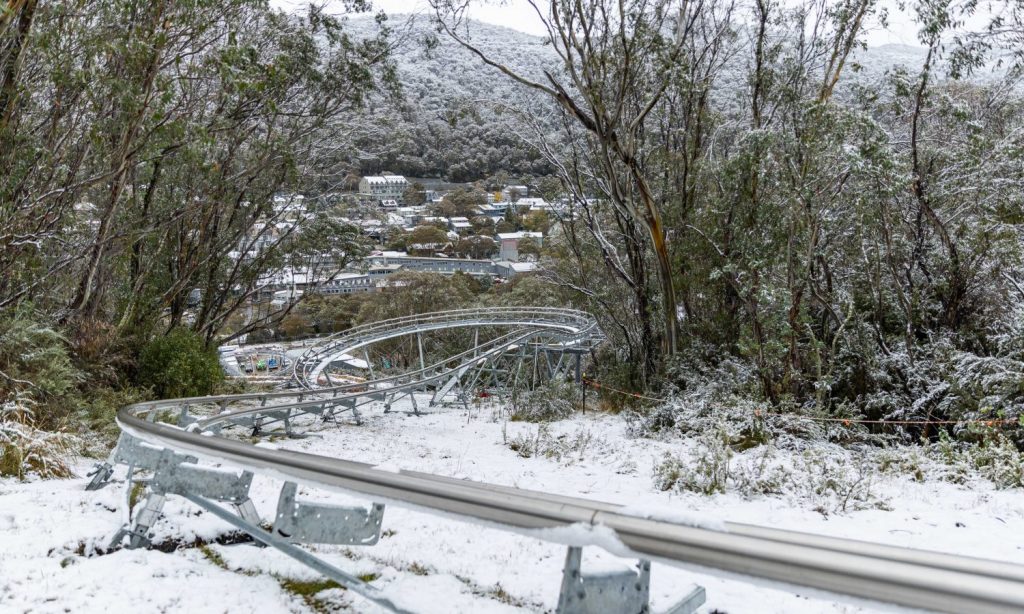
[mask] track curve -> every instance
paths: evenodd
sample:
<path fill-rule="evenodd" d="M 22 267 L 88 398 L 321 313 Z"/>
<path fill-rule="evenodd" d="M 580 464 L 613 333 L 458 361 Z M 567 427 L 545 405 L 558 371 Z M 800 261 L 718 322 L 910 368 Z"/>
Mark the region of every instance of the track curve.
<path fill-rule="evenodd" d="M 370 344 L 403 336 L 439 330 L 477 327 L 506 327 L 529 331 L 534 338 L 545 338 L 545 346 L 561 349 L 570 348 L 586 350 L 602 341 L 603 336 L 595 319 L 588 313 L 576 310 L 556 308 L 500 308 L 471 309 L 426 313 L 374 322 L 352 328 L 328 338 L 305 353 L 293 366 L 293 375 L 297 384 L 306 388 L 319 388 L 318 379 L 327 365 L 344 355 L 348 355 Z"/>
<path fill-rule="evenodd" d="M 644 517 L 615 504 L 408 471 L 392 472 L 350 460 L 264 447 L 221 436 L 222 429 L 230 426 L 259 427 L 263 419 L 284 420 L 304 414 L 322 415 L 348 407 L 354 412 L 358 400 L 450 380 L 463 370 L 530 343 L 547 348 L 585 351 L 601 340 L 600 330 L 592 316 L 573 310 L 516 308 L 433 313 L 368 324 L 334 336 L 308 351 L 294 365 L 294 379 L 302 387 L 287 391 L 162 400 L 128 406 L 119 411 L 116 421 L 126 435 L 177 455 L 190 454 L 290 481 L 369 497 L 375 500 L 526 532 L 545 540 L 573 544 L 577 531 L 561 531 L 569 527 L 611 530 L 625 552 L 674 565 L 691 566 L 859 598 L 947 612 L 1004 612 L 1024 610 L 1024 568 L 1011 564 L 726 522 L 724 529 L 695 526 L 679 521 Z M 507 327 L 507 332 L 467 351 L 412 372 L 359 384 L 318 387 L 319 373 L 337 357 L 374 342 L 423 331 L 469 326 Z M 251 522 L 246 530 L 265 543 L 271 543 L 269 536 Z M 381 596 L 355 581 L 355 589 L 379 600 Z M 177 426 L 159 421 L 168 416 L 177 416 Z M 202 497 L 184 491 L 187 499 L 202 502 Z"/>

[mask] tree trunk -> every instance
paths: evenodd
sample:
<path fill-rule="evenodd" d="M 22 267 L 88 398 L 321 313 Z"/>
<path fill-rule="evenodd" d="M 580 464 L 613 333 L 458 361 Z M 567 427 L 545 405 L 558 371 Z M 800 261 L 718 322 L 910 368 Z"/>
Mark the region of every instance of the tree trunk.
<path fill-rule="evenodd" d="M 5 130 L 13 116 L 17 101 L 18 91 L 18 76 L 22 63 L 38 0 L 26 0 L 22 3 L 17 0 L 11 0 L 5 10 L 10 11 L 12 15 L 17 12 L 19 3 L 23 4 L 18 20 L 17 31 L 11 49 L 7 54 L 0 79 L 0 133 Z"/>

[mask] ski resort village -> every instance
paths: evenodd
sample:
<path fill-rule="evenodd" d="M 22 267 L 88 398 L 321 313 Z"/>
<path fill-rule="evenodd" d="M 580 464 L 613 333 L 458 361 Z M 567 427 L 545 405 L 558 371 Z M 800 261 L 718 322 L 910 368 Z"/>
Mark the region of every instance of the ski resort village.
<path fill-rule="evenodd" d="M 0 0 L 0 613 L 827 614 L 1024 612 L 1024 7 L 1018 0 L 330 0 L 310 4 L 280 0 Z"/>

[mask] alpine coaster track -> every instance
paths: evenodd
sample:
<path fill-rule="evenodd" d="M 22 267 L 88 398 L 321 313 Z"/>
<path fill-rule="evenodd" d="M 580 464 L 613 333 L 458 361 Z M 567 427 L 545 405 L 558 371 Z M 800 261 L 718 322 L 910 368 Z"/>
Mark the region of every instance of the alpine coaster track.
<path fill-rule="evenodd" d="M 310 543 L 373 545 L 380 535 L 385 504 L 403 506 L 521 533 L 569 546 L 557 612 L 648 613 L 650 561 L 738 577 L 750 581 L 799 587 L 850 598 L 953 613 L 1024 612 L 1024 567 L 1007 563 L 736 523 L 710 527 L 639 515 L 615 504 L 410 471 L 393 472 L 351 460 L 262 447 L 226 435 L 225 430 L 242 428 L 258 436 L 270 425 L 283 425 L 286 434 L 305 417 L 333 420 L 346 413 L 358 422 L 360 406 L 382 401 L 387 409 L 397 397 L 408 396 L 418 414 L 417 394 L 434 405 L 449 397 L 464 403 L 478 388 L 507 389 L 555 377 L 580 376 L 581 361 L 603 338 L 591 315 L 570 309 L 506 308 L 437 312 L 362 325 L 320 341 L 293 364 L 293 389 L 271 392 L 161 400 L 124 407 L 116 417 L 123 434 L 108 463 L 98 466 L 89 488 L 100 488 L 112 477 L 114 464 L 128 465 L 127 489 L 140 471 L 147 476 L 145 494 L 112 545 L 143 546 L 167 496 L 181 496 L 249 534 L 256 541 L 279 550 L 385 608 L 397 612 L 410 611 L 374 587 L 320 559 L 297 544 Z M 416 337 L 419 367 L 386 377 L 374 377 L 368 351 L 373 344 Z M 580 547 L 599 545 L 640 560 L 637 572 L 589 576 L 580 569 Z M 284 480 L 272 529 L 266 529 L 247 492 L 255 472 Z M 422 341 L 423 333 L 456 329 L 473 331 L 471 348 L 428 364 Z M 297 483 L 362 496 L 375 503 L 366 508 L 316 504 L 296 499 Z M 336 385 L 331 371 L 361 351 L 371 369 L 370 381 Z M 692 613 L 705 599 L 699 586 L 670 611 L 676 614 Z"/>

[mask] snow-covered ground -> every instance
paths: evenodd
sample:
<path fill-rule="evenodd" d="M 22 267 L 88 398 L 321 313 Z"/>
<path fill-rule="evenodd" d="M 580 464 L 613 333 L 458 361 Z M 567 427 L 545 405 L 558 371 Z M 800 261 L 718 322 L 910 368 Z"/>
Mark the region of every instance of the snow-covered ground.
<path fill-rule="evenodd" d="M 524 458 L 508 445 L 537 440 L 538 424 L 508 422 L 496 407 L 444 409 L 419 417 L 369 410 L 363 425 L 311 426 L 307 438 L 274 441 L 280 447 L 397 467 L 645 507 L 667 508 L 702 516 L 1024 563 L 1024 492 L 998 489 L 979 479 L 962 485 L 890 474 L 872 480 L 872 499 L 882 503 L 861 510 L 824 514 L 807 501 L 791 495 L 743 497 L 737 494 L 700 495 L 655 489 L 654 471 L 668 453 L 684 458 L 692 449 L 693 441 L 630 438 L 622 417 L 597 414 L 580 415 L 546 426 L 542 435 L 553 455 Z M 348 590 L 311 585 L 319 576 L 276 551 L 247 544 L 194 546 L 230 532 L 229 526 L 179 498 L 171 497 L 156 531 L 155 542 L 187 544 L 174 551 L 124 550 L 99 555 L 122 522 L 125 491 L 119 481 L 98 492 L 85 492 L 86 478 L 30 482 L 0 481 L 0 612 L 233 612 L 380 611 Z M 385 510 L 383 537 L 375 547 L 316 546 L 311 549 L 343 569 L 366 579 L 416 613 L 554 611 L 565 553 L 564 547 L 496 529 L 391 506 Z M 652 576 L 652 610 L 664 610 L 697 583 L 707 588 L 707 603 L 700 612 L 802 612 L 843 613 L 885 611 L 879 606 L 846 603 L 772 587 L 654 564 Z M 257 476 L 251 493 L 263 518 L 270 518 L 275 508 L 280 482 Z M 591 547 L 584 554 L 585 570 L 632 564 Z M 302 498 L 339 502 L 359 500 L 300 487 Z M 82 476 L 90 464 L 83 461 L 78 468 Z"/>

